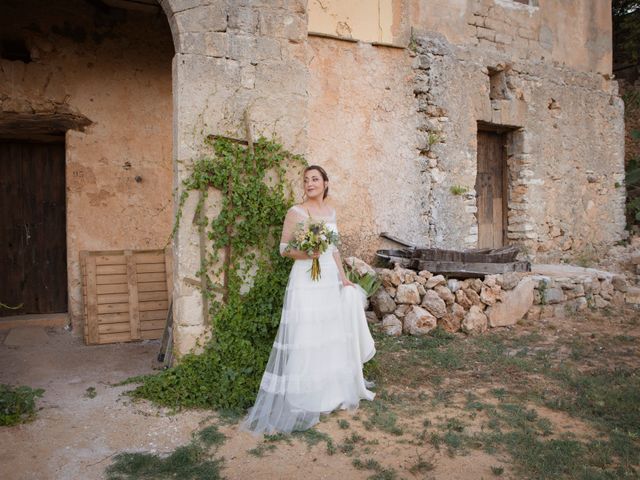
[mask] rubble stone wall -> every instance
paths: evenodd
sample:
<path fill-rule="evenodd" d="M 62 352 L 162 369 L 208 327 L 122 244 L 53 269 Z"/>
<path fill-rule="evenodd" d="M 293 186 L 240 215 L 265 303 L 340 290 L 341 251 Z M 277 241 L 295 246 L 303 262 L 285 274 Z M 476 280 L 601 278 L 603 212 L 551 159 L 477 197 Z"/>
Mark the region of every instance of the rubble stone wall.
<path fill-rule="evenodd" d="M 540 62 L 519 61 L 498 51 L 453 46 L 439 35 L 426 34 L 416 37 L 416 95 L 422 119 L 419 129 L 421 156 L 429 174 L 426 180 L 429 196 L 427 217 L 432 246 L 475 247 L 477 240 L 475 193 L 478 121 L 507 131 L 508 203 L 508 238 L 510 242 L 523 245 L 531 257 L 539 261 L 575 257 L 588 248 L 611 244 L 624 237 L 624 136 L 623 106 L 615 83 L 598 74 L 581 72 Z M 498 77 L 502 90 L 497 97 L 492 90 L 490 75 Z M 468 192 L 457 197 L 451 193 L 451 186 L 463 186 Z"/>

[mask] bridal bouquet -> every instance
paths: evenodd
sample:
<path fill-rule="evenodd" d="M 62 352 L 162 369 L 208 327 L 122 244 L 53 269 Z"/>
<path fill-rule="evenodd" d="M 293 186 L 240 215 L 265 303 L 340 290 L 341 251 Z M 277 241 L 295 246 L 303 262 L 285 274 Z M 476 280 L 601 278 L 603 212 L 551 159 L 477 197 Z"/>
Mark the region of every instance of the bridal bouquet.
<path fill-rule="evenodd" d="M 309 223 L 299 223 L 293 239 L 288 244 L 287 248 L 299 250 L 311 255 L 315 252 L 324 253 L 328 248 L 330 244 L 337 244 L 338 240 L 338 236 L 336 232 L 328 228 L 324 221 L 312 221 Z M 321 276 L 320 264 L 318 258 L 313 258 L 311 270 L 311 279 L 315 281 L 319 280 Z"/>

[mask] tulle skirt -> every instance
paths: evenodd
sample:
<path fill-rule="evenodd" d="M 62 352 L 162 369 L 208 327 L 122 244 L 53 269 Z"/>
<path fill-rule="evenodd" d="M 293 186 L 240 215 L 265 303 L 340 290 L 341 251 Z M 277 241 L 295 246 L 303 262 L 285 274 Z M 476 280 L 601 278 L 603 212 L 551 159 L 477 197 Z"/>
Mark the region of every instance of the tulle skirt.
<path fill-rule="evenodd" d="M 320 256 L 321 278 L 318 282 L 310 279 L 311 260 L 298 260 L 294 262 L 286 291 L 280 324 L 260 386 L 256 401 L 240 427 L 255 434 L 296 431 L 308 429 L 319 421 L 320 415 L 338 409 L 356 409 L 361 399 L 373 400 L 375 394 L 368 390 L 362 372 L 362 365 L 375 354 L 375 348 L 364 313 L 365 293 L 360 287 L 342 287 L 336 264 L 330 252 Z"/>

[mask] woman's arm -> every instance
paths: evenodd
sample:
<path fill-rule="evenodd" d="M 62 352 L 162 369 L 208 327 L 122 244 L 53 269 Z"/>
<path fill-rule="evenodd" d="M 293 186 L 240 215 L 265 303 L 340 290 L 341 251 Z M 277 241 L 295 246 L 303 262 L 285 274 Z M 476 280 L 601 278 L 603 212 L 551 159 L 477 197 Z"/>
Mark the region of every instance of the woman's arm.
<path fill-rule="evenodd" d="M 295 260 L 306 260 L 319 257 L 319 254 L 308 255 L 306 252 L 299 250 L 287 248 L 288 242 L 292 240 L 299 223 L 304 222 L 305 217 L 299 213 L 295 207 L 290 208 L 285 217 L 280 244 L 280 252 L 281 256 L 291 258 Z"/>
<path fill-rule="evenodd" d="M 333 255 L 334 260 L 336 263 L 343 286 L 355 286 L 347 277 L 344 269 L 343 264 L 339 250 L 335 248 Z"/>

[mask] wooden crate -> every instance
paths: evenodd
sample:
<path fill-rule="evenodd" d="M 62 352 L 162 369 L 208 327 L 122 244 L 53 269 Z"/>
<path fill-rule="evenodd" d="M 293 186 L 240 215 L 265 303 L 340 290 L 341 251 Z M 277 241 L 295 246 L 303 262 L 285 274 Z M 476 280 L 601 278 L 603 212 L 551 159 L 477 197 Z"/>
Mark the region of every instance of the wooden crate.
<path fill-rule="evenodd" d="M 144 339 L 157 339 L 162 337 L 172 293 L 172 266 L 170 252 L 161 250 L 131 251 L 81 251 L 80 256 L 83 286 L 84 338 L 86 344 L 101 344 L 134 341 Z"/>

